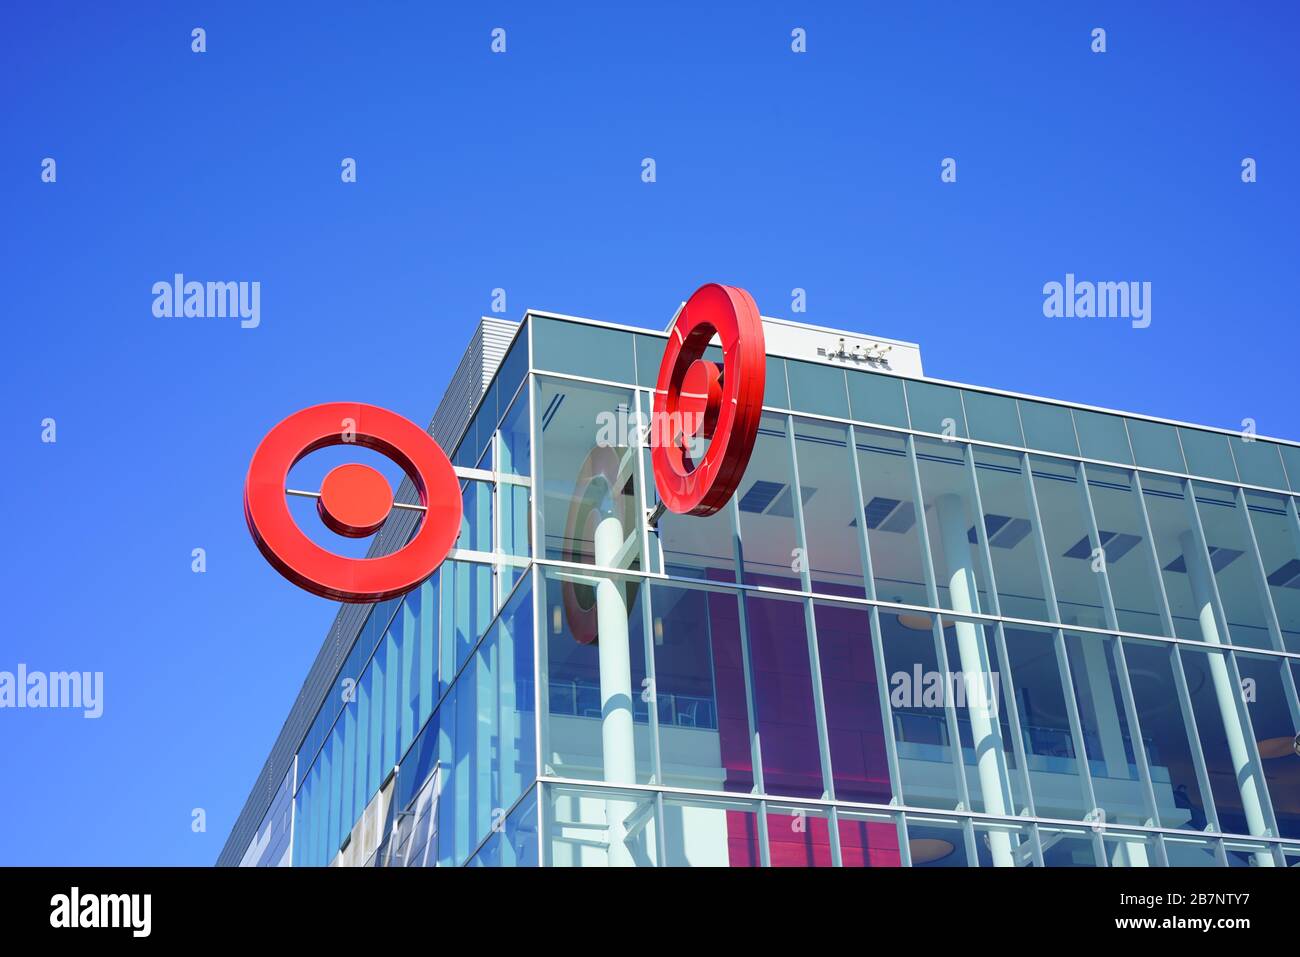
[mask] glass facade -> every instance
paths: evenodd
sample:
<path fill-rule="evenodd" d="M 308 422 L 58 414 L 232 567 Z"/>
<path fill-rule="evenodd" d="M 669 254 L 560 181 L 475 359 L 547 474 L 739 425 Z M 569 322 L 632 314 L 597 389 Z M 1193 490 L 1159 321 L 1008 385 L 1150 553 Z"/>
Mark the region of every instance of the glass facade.
<path fill-rule="evenodd" d="M 769 356 L 765 409 L 752 458 L 728 507 L 710 518 L 659 514 L 646 428 L 664 337 L 643 332 L 530 314 L 452 456 L 462 475 L 465 521 L 455 552 L 434 577 L 404 598 L 376 605 L 297 754 L 291 859 L 295 865 L 1178 866 L 1285 866 L 1300 857 L 1300 512 L 1300 449 L 1289 445 L 924 380 Z"/>

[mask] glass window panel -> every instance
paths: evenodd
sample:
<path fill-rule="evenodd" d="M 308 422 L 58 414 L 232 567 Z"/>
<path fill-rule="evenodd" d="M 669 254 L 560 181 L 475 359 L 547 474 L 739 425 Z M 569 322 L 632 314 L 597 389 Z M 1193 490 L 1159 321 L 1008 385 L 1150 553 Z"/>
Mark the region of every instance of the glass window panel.
<path fill-rule="evenodd" d="M 737 800 L 723 801 L 691 800 L 664 798 L 663 823 L 666 852 L 665 865 L 671 867 L 708 866 L 757 867 L 761 864 L 757 803 Z"/>
<path fill-rule="evenodd" d="M 454 820 L 454 828 L 451 832 L 455 864 L 463 863 L 473 849 L 479 830 L 476 765 L 478 756 L 476 748 L 477 702 L 477 656 L 471 656 L 457 682 L 456 715 L 453 763 L 448 787 L 454 792 L 457 810 Z"/>
<path fill-rule="evenodd" d="M 1285 649 L 1294 652 L 1300 651 L 1300 544 L 1297 540 L 1298 529 L 1288 513 L 1286 498 L 1250 491 L 1246 494 L 1248 514 L 1253 530 L 1273 604 L 1280 626 Z"/>
<path fill-rule="evenodd" d="M 542 481 L 540 524 L 547 558 L 584 563 L 594 563 L 594 532 L 599 520 L 612 517 L 620 520 L 625 535 L 635 535 L 634 547 L 624 562 L 624 568 L 640 568 L 640 508 L 636 491 L 634 401 L 630 391 L 539 378 L 537 399 L 542 436 L 538 455 Z"/>
<path fill-rule="evenodd" d="M 422 721 L 419 700 L 422 644 L 420 631 L 424 586 L 407 594 L 403 604 L 400 635 L 401 671 L 400 692 L 398 706 L 399 714 L 398 755 L 399 759 L 411 744 Z"/>
<path fill-rule="evenodd" d="M 1104 583 L 1099 572 L 1101 568 L 1084 514 L 1080 483 L 1076 463 L 1031 455 L 1031 468 L 1056 597 L 1062 622 L 1104 628 L 1107 624 L 1101 596 Z"/>
<path fill-rule="evenodd" d="M 1006 616 L 1046 621 L 1049 617 L 1044 596 L 1043 582 L 1035 545 L 1032 515 L 1028 507 L 1027 494 L 1020 453 L 976 448 L 974 452 L 977 476 L 991 558 L 998 594 L 1001 613 Z"/>
<path fill-rule="evenodd" d="M 497 374 L 499 385 L 499 394 L 503 402 L 507 402 L 518 390 L 527 372 L 528 364 L 528 330 L 521 326 L 503 360 Z"/>
<path fill-rule="evenodd" d="M 384 696 L 383 757 L 379 771 L 379 778 L 381 782 L 396 765 L 402 754 L 399 733 L 399 702 L 404 676 L 401 669 L 401 612 L 395 621 L 386 641 Z"/>
<path fill-rule="evenodd" d="M 1160 596 L 1154 576 L 1154 553 L 1141 516 L 1131 472 L 1089 464 L 1084 467 L 1096 522 L 1104 553 L 1108 580 L 1120 629 L 1137 633 L 1164 634 Z"/>
<path fill-rule="evenodd" d="M 964 612 L 989 611 L 987 576 L 978 545 L 976 522 L 977 510 L 971 497 L 969 477 L 964 460 L 965 444 L 950 443 L 918 437 L 914 443 L 924 499 L 927 529 L 940 606 Z"/>
<path fill-rule="evenodd" d="M 492 487 L 490 483 L 477 481 L 463 481 L 461 485 L 462 505 L 461 530 L 454 546 L 461 549 L 483 551 L 491 551 L 492 533 Z"/>
<path fill-rule="evenodd" d="M 499 766 L 502 807 L 509 807 L 536 777 L 534 669 L 533 642 L 533 600 L 530 580 L 516 591 L 501 616 L 498 641 L 499 707 Z"/>
<path fill-rule="evenodd" d="M 971 438 L 1008 445 L 1023 446 L 1024 442 L 1021 430 L 1016 401 L 1008 397 L 964 389 L 962 395 L 964 408 Z"/>
<path fill-rule="evenodd" d="M 1118 831 L 1104 833 L 1104 850 L 1108 865 L 1112 867 L 1149 867 L 1158 866 L 1159 858 L 1156 848 L 1156 838 L 1152 835 L 1144 835 L 1137 832 Z"/>
<path fill-rule="evenodd" d="M 1278 446 L 1270 442 L 1237 440 L 1229 442 L 1241 481 L 1245 483 L 1282 489 L 1287 487 Z"/>
<path fill-rule="evenodd" d="M 1212 433 L 1194 429 L 1180 428 L 1179 433 L 1182 446 L 1187 461 L 1189 473 L 1234 482 L 1238 480 L 1227 435 Z"/>
<path fill-rule="evenodd" d="M 686 589 L 656 583 L 652 585 L 652 632 L 656 679 L 646 701 L 657 709 L 661 768 L 665 784 L 704 790 L 751 791 L 753 784 L 751 745 L 737 597 L 729 592 Z"/>
<path fill-rule="evenodd" d="M 937 434 L 963 437 L 967 435 L 966 425 L 962 408 L 960 389 L 914 380 L 906 380 L 906 393 L 912 429 Z"/>
<path fill-rule="evenodd" d="M 652 389 L 656 387 L 659 373 L 667 341 L 666 337 L 634 334 L 637 372 L 637 382 L 640 386 Z"/>
<path fill-rule="evenodd" d="M 1070 408 L 1024 400 L 1019 400 L 1018 405 L 1026 443 L 1031 449 L 1074 455 L 1078 455 L 1078 450 Z"/>
<path fill-rule="evenodd" d="M 904 436 L 859 427 L 855 430 L 866 525 L 877 598 L 887 601 L 928 606 L 916 511 L 916 495 L 912 469 L 907 457 Z"/>
<path fill-rule="evenodd" d="M 786 360 L 771 356 L 766 356 L 765 384 L 763 406 L 785 409 L 791 408 L 785 370 Z"/>
<path fill-rule="evenodd" d="M 546 754 L 547 772 L 563 777 L 605 780 L 607 761 L 622 774 L 628 750 L 634 755 L 635 781 L 625 783 L 648 783 L 653 772 L 649 735 L 649 707 L 642 606 L 645 585 L 631 578 L 579 575 L 556 569 L 546 570 L 546 643 L 547 651 Z M 606 708 L 623 708 L 619 682 L 624 680 L 630 690 L 632 718 L 631 742 L 623 738 L 618 755 L 605 755 L 602 726 L 610 719 L 601 717 Z M 611 620 L 626 621 L 625 673 L 618 675 L 621 643 L 619 629 L 604 635 L 601 618 L 607 627 Z M 602 674 L 601 658 L 606 655 L 614 672 Z M 602 602 L 609 602 L 613 619 L 600 615 Z M 606 705 L 602 682 L 613 682 Z M 626 727 L 621 720 L 610 726 Z"/>
<path fill-rule="evenodd" d="M 743 674 L 739 652 L 739 634 L 734 595 L 655 584 L 651 585 L 653 650 L 655 665 L 654 687 L 645 689 L 646 703 L 657 710 L 660 758 L 665 784 L 704 790 L 725 790 L 730 767 L 740 769 L 749 788 L 751 769 Z M 730 608 L 730 614 L 714 620 L 710 607 Z M 728 709 L 728 724 L 720 726 L 719 707 Z"/>
<path fill-rule="evenodd" d="M 803 602 L 757 598 L 751 592 L 745 602 L 758 737 L 761 743 L 765 790 L 770 794 L 812 797 L 823 797 L 824 791 Z"/>
<path fill-rule="evenodd" d="M 1164 827 L 1204 830 L 1208 822 L 1193 753 L 1196 741 L 1191 728 L 1185 722 L 1173 668 L 1173 645 L 1124 639 L 1123 645 L 1135 704 L 1142 727 L 1142 744 L 1145 749 L 1157 805 L 1157 823 Z M 1197 673 L 1198 688 L 1204 675 Z"/>
<path fill-rule="evenodd" d="M 503 419 L 501 427 L 498 470 L 510 474 L 526 476 L 530 474 L 530 438 L 528 392 L 525 388 L 518 396 Z"/>
<path fill-rule="evenodd" d="M 352 787 L 347 814 L 341 824 L 340 838 L 349 832 L 365 807 L 370 779 L 370 765 L 372 754 L 372 739 L 370 730 L 374 708 L 372 702 L 373 694 L 374 668 L 367 668 L 358 687 L 357 722 L 355 736 L 349 728 L 349 740 L 354 746 L 352 760 L 345 762 L 353 772 L 350 779 Z"/>
<path fill-rule="evenodd" d="M 1217 854 L 1217 841 L 1167 837 L 1163 839 L 1166 854 L 1170 867 L 1221 867 Z"/>
<path fill-rule="evenodd" d="M 807 546 L 804 562 L 809 571 L 813 592 L 864 597 L 866 589 L 862 566 L 863 539 L 860 524 L 853 523 L 860 491 L 855 487 L 854 466 L 849 447 L 847 426 L 795 418 L 795 446 L 801 486 L 805 489 L 803 509 Z"/>
<path fill-rule="evenodd" d="M 1177 637 L 1200 641 L 1205 639 L 1198 618 L 1199 611 L 1204 604 L 1194 602 L 1184 551 L 1184 547 L 1194 550 L 1195 543 L 1181 481 L 1153 475 L 1142 475 L 1144 500 L 1151 525 L 1158 562 Z"/>
<path fill-rule="evenodd" d="M 857 810 L 840 807 L 837 812 L 841 850 L 841 861 L 843 867 L 901 867 L 900 833 L 901 819 L 890 815 Z"/>
<path fill-rule="evenodd" d="M 1300 447 L 1289 445 L 1278 445 L 1289 480 L 1289 488 L 1294 491 L 1300 491 Z"/>
<path fill-rule="evenodd" d="M 1283 682 L 1284 661 L 1278 659 L 1236 654 L 1236 660 L 1243 685 L 1242 692 L 1246 705 L 1278 827 L 1278 836 L 1294 839 L 1300 838 L 1300 756 L 1297 752 L 1297 737 L 1300 733 L 1297 715 L 1300 704 L 1291 700 Z"/>
<path fill-rule="evenodd" d="M 843 418 L 850 417 L 845 382 L 845 371 L 841 368 L 829 365 L 804 362 L 788 359 L 786 365 L 792 408 L 799 411 Z"/>
<path fill-rule="evenodd" d="M 1138 466 L 1174 472 L 1186 472 L 1177 430 L 1172 426 L 1139 419 L 1126 419 L 1131 446 Z"/>
<path fill-rule="evenodd" d="M 853 370 L 846 370 L 848 389 L 853 418 L 861 421 L 907 429 L 909 425 L 906 402 L 904 395 L 903 380 L 893 376 Z"/>
<path fill-rule="evenodd" d="M 621 330 L 544 318 L 532 317 L 533 357 L 534 368 L 618 382 L 633 383 L 635 378 L 632 334 Z"/>
<path fill-rule="evenodd" d="M 949 819 L 933 819 L 907 815 L 907 830 L 912 867 L 969 867 L 978 865 L 968 858 L 963 825 L 961 821 Z"/>
<path fill-rule="evenodd" d="M 479 842 L 499 820 L 505 809 L 500 797 L 500 767 L 494 759 L 494 753 L 498 753 L 500 731 L 497 670 L 499 624 L 490 631 L 476 652 L 475 687 L 474 794 L 475 807 L 474 826 L 470 834 L 473 842 Z"/>
<path fill-rule="evenodd" d="M 436 696 L 441 690 L 437 684 L 439 636 L 439 591 L 441 569 L 421 586 L 420 649 L 419 707 L 416 730 L 428 719 L 436 703 Z"/>
<path fill-rule="evenodd" d="M 1037 814 L 1041 816 L 1066 819 L 1083 819 L 1096 811 L 1085 798 L 1081 761 L 1071 730 L 1065 690 L 1062 686 L 1062 666 L 1051 631 L 1006 627 L 1004 631 L 1008 662 L 1012 672 L 1009 679 L 1004 675 L 1001 682 L 1011 681 Z"/>
<path fill-rule="evenodd" d="M 342 765 L 340 769 L 338 762 L 340 755 L 336 754 L 335 773 L 339 780 L 340 799 L 339 812 L 335 818 L 331 843 L 327 850 L 327 861 L 332 859 L 342 843 L 343 838 L 350 830 L 358 812 L 356 801 L 357 782 L 364 779 L 363 765 L 357 765 L 358 751 L 364 756 L 364 748 L 359 747 L 359 732 L 358 717 L 363 711 L 359 696 L 360 686 L 357 687 L 358 699 L 345 708 L 343 730 L 340 738 Z M 363 713 L 369 714 L 368 700 Z"/>
<path fill-rule="evenodd" d="M 456 856 L 455 837 L 458 817 L 464 817 L 468 812 L 465 808 L 464 801 L 458 798 L 455 785 L 457 778 L 455 770 L 457 750 L 457 726 L 459 722 L 459 708 L 458 701 L 461 685 L 456 682 L 442 700 L 437 713 L 439 770 L 437 776 L 438 796 L 436 810 L 438 816 L 437 831 L 442 839 L 436 841 L 437 862 L 441 866 L 453 866 L 457 863 Z"/>
<path fill-rule="evenodd" d="M 994 850 L 1001 845 L 1009 849 L 1011 866 L 1024 867 L 1034 866 L 1032 831 L 1032 825 L 1003 822 L 983 822 L 975 821 L 974 832 L 978 866 L 983 867 L 1004 866 L 995 861 Z"/>
<path fill-rule="evenodd" d="M 837 799 L 865 803 L 889 803 L 892 796 L 889 778 L 886 746 L 881 714 L 882 689 L 876 675 L 871 641 L 870 612 L 867 608 L 819 603 L 815 607 L 815 620 L 834 787 Z"/>
<path fill-rule="evenodd" d="M 1048 867 L 1090 867 L 1101 866 L 1097 858 L 1096 846 L 1090 832 L 1081 829 L 1039 825 L 1039 832 L 1043 850 L 1044 865 Z"/>
<path fill-rule="evenodd" d="M 1066 633 L 1065 638 L 1076 702 L 1100 820 L 1104 822 L 1143 825 L 1151 818 L 1140 781 L 1133 735 L 1124 705 L 1115 656 L 1116 642 L 1111 637 L 1092 634 Z"/>
<path fill-rule="evenodd" d="M 1253 647 L 1271 648 L 1272 644 L 1265 615 L 1266 587 L 1260 576 L 1250 540 L 1250 529 L 1245 510 L 1239 507 L 1233 489 L 1194 481 L 1195 499 L 1219 594 L 1227 620 L 1232 643 Z"/>
<path fill-rule="evenodd" d="M 359 796 L 358 815 L 368 802 L 371 795 L 377 792 L 385 771 L 384 761 L 385 699 L 387 664 L 387 646 L 384 642 L 376 652 L 370 671 L 372 677 L 371 696 L 371 715 L 369 727 L 369 742 L 367 746 L 367 765 L 366 784 Z"/>
<path fill-rule="evenodd" d="M 537 829 L 537 792 L 535 788 L 510 814 L 506 821 L 502 851 L 502 865 L 513 867 L 537 867 L 539 863 L 539 853 Z"/>
<path fill-rule="evenodd" d="M 791 806 L 769 803 L 766 814 L 770 867 L 833 867 L 833 858 L 830 843 L 829 812 L 817 807 Z"/>
<path fill-rule="evenodd" d="M 1277 866 L 1273 850 L 1273 846 L 1263 842 L 1250 842 L 1230 839 L 1222 842 L 1228 867 L 1244 867 Z"/>
<path fill-rule="evenodd" d="M 655 533 L 657 544 L 652 541 L 651 552 L 654 569 L 676 577 L 686 577 L 718 581 L 735 582 L 735 537 L 733 529 L 735 507 L 734 500 L 716 513 L 707 517 L 682 515 L 666 510 L 660 514 Z M 653 509 L 659 502 L 651 458 L 651 449 L 643 450 L 644 469 L 647 485 L 647 505 Z M 641 393 L 641 409 L 645 421 L 650 421 L 650 401 L 648 393 Z"/>
<path fill-rule="evenodd" d="M 910 805 L 953 809 L 962 801 L 956 778 L 957 767 L 942 690 L 944 678 L 932 632 L 932 619 L 929 615 L 910 613 L 888 613 L 882 610 L 880 617 L 885 665 L 888 674 L 890 713 L 897 745 L 904 802 Z"/>
<path fill-rule="evenodd" d="M 547 804 L 545 824 L 549 865 L 558 867 L 656 866 L 656 818 L 653 798 L 642 792 L 622 791 L 611 788 L 585 788 L 548 786 L 546 790 Z M 704 827 L 694 829 L 687 839 L 698 841 L 703 845 L 712 843 L 716 852 L 722 837 L 716 830 L 722 821 L 716 817 Z M 610 832 L 607 822 L 619 819 L 627 825 L 623 839 L 613 846 L 607 839 Z M 726 862 L 715 859 L 706 862 L 715 865 Z"/>
<path fill-rule="evenodd" d="M 1132 464 L 1132 456 L 1124 421 L 1121 417 L 1074 408 L 1072 414 L 1082 456 L 1111 462 Z"/>
<path fill-rule="evenodd" d="M 802 545 L 797 532 L 792 488 L 793 474 L 790 443 L 785 415 L 763 414 L 753 452 L 736 494 L 742 545 L 744 579 L 746 583 L 800 589 L 802 584 L 794 566 Z M 820 489 L 801 478 L 800 493 L 805 506 L 820 493 Z"/>

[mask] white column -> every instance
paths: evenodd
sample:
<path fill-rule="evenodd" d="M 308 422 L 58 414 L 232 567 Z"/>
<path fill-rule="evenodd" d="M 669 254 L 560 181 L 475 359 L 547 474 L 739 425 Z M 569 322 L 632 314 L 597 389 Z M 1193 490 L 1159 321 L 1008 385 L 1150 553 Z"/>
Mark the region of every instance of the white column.
<path fill-rule="evenodd" d="M 1245 734 L 1236 705 L 1241 690 L 1235 687 L 1223 655 L 1209 652 L 1206 656 L 1249 832 L 1253 836 L 1265 836 L 1267 828 L 1258 790 L 1258 783 L 1251 763 Z M 1212 573 L 1192 532 L 1187 530 L 1179 537 L 1203 639 L 1208 644 L 1217 645 L 1221 644 L 1212 601 Z M 1266 854 L 1256 854 L 1256 863 L 1262 866 L 1273 866 L 1272 857 Z"/>
<path fill-rule="evenodd" d="M 978 629 L 970 622 L 956 621 L 955 629 L 960 662 L 968 691 L 967 702 L 984 811 L 994 815 L 1007 815 L 1002 774 L 999 760 L 1003 747 L 1000 726 L 995 716 L 997 704 L 992 677 L 986 673 Z M 965 510 L 962 500 L 956 494 L 945 494 L 938 498 L 936 505 L 949 577 L 948 586 L 951 605 L 955 612 L 976 612 L 977 585 L 971 559 Z M 1010 833 L 992 828 L 988 834 L 990 849 L 995 866 L 1014 866 Z"/>
<path fill-rule="evenodd" d="M 602 712 L 602 749 L 605 782 L 612 784 L 635 784 L 636 776 L 628 612 L 623 584 L 608 578 L 601 578 L 596 585 L 599 675 Z M 625 822 L 636 803 L 621 799 L 606 800 L 608 839 L 608 861 L 610 866 L 634 866 L 634 860 L 625 840 L 626 834 Z M 612 566 L 624 542 L 624 530 L 618 516 L 610 515 L 600 520 L 594 535 L 594 559 L 597 566 Z"/>

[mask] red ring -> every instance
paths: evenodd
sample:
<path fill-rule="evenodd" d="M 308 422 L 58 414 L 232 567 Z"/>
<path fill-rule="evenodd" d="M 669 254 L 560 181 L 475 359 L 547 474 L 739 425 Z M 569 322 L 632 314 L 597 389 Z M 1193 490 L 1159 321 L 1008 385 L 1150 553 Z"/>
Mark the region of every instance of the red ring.
<path fill-rule="evenodd" d="M 652 461 L 659 498 L 668 509 L 676 513 L 709 516 L 723 507 L 738 487 L 753 449 L 762 412 L 766 365 L 764 336 L 758 309 L 752 297 L 742 288 L 708 283 L 694 291 L 672 327 L 655 389 Z M 715 334 L 720 340 L 724 358 L 721 383 L 722 393 L 710 445 L 699 462 L 691 467 L 677 438 L 667 432 L 691 403 L 683 402 L 682 389 L 689 368 L 703 356 Z"/>
<path fill-rule="evenodd" d="M 621 496 L 623 502 L 621 518 L 626 535 L 636 531 L 636 504 L 633 496 L 622 496 L 616 487 L 621 457 L 613 448 L 598 446 L 592 450 L 583 464 L 575 484 L 575 492 L 567 514 L 562 559 L 568 562 L 587 564 L 594 562 L 593 543 L 598 507 L 608 496 L 617 508 Z M 563 581 L 562 592 L 565 615 L 575 640 L 583 644 L 597 643 L 599 631 L 594 587 L 567 580 Z M 629 584 L 627 604 L 631 605 L 635 595 L 634 586 Z"/>
<path fill-rule="evenodd" d="M 449 459 L 428 433 L 410 421 L 386 409 L 359 403 L 327 403 L 304 409 L 284 419 L 265 436 L 252 458 L 245 484 L 244 511 L 251 534 L 263 555 L 287 580 L 319 596 L 351 603 L 376 602 L 401 595 L 418 585 L 438 568 L 459 534 L 462 511 L 459 483 Z M 380 452 L 398 464 L 413 481 L 425 510 L 418 532 L 405 546 L 383 557 L 360 559 L 337 555 L 312 542 L 294 522 L 284 493 L 291 467 L 313 450 L 343 444 L 354 444 Z"/>

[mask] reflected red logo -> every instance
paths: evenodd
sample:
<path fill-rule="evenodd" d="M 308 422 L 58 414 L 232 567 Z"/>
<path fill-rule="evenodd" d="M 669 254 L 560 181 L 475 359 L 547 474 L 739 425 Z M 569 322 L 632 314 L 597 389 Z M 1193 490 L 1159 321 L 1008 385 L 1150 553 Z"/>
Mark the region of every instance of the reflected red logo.
<path fill-rule="evenodd" d="M 313 594 L 345 602 L 375 602 L 406 593 L 430 576 L 446 557 L 459 533 L 462 513 L 459 484 L 449 458 L 427 432 L 405 418 L 380 407 L 357 403 L 327 403 L 299 411 L 279 423 L 266 435 L 253 456 L 245 483 L 244 508 L 248 527 L 262 554 L 285 578 Z M 423 513 L 417 533 L 405 546 L 383 557 L 358 559 L 339 555 L 320 547 L 302 532 L 290 513 L 285 490 L 289 472 L 300 459 L 321 448 L 350 443 L 380 452 L 399 465 L 415 485 Z M 392 489 L 382 474 L 368 465 L 352 463 L 339 466 L 325 476 L 317 500 L 317 512 L 327 527 L 346 537 L 364 537 L 381 528 L 394 506 Z"/>

